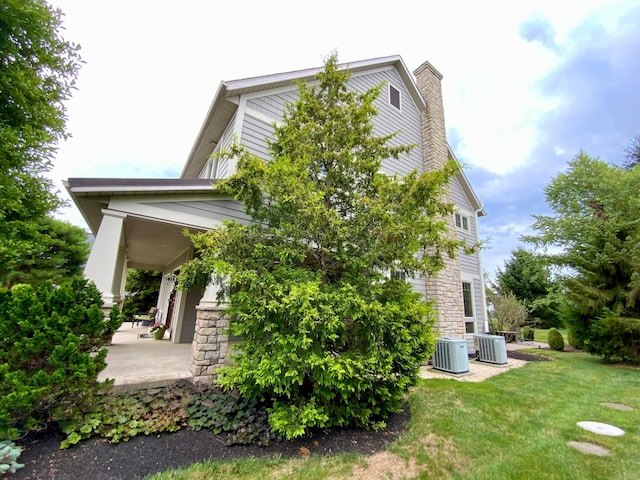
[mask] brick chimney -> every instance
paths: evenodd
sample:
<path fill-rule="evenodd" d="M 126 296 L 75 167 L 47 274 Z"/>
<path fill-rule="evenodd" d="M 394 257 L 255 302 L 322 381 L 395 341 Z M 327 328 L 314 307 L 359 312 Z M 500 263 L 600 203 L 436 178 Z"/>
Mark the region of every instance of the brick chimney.
<path fill-rule="evenodd" d="M 413 72 L 418 88 L 426 104 L 426 109 L 422 113 L 421 123 L 422 133 L 423 163 L 425 171 L 443 168 L 449 157 L 447 143 L 441 83 L 443 77 L 441 73 L 428 62 L 425 62 Z M 442 337 L 465 338 L 465 327 L 460 266 L 458 258 L 452 259 L 444 255 L 444 267 L 439 273 L 437 277 L 430 277 L 426 278 L 427 298 L 435 301 L 435 306 L 438 313 L 438 320 L 436 324 L 436 330 Z M 455 237 L 455 227 L 452 215 L 448 220 L 450 227 L 449 234 Z M 446 199 L 451 200 L 448 195 Z"/>

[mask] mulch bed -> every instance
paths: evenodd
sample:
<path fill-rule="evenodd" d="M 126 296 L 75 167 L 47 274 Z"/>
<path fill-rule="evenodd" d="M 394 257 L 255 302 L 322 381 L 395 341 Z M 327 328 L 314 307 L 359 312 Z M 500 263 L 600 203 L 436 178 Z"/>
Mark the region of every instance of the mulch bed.
<path fill-rule="evenodd" d="M 549 357 L 532 353 L 527 353 L 517 350 L 512 351 L 507 351 L 507 357 L 510 358 L 526 361 L 553 361 L 553 359 Z"/>
<path fill-rule="evenodd" d="M 252 457 L 291 457 L 311 454 L 323 456 L 350 452 L 369 455 L 383 450 L 404 432 L 409 418 L 409 412 L 407 406 L 404 411 L 389 417 L 385 430 L 377 431 L 355 428 L 316 430 L 310 437 L 276 443 L 266 447 L 252 446 L 226 446 L 226 435 L 215 435 L 208 430 L 196 431 L 186 428 L 174 433 L 168 433 L 151 436 L 138 435 L 127 442 L 112 444 L 100 438 L 90 439 L 68 449 L 60 451 L 59 444 L 65 438 L 61 432 L 52 430 L 32 434 L 17 443 L 24 448 L 19 460 L 26 466 L 7 478 L 42 480 L 61 480 L 72 479 L 113 480 L 136 479 L 169 469 L 185 467 L 194 463 L 212 459 L 223 460 Z M 518 351 L 507 351 L 508 357 L 528 361 L 552 361 L 550 357 Z"/>
<path fill-rule="evenodd" d="M 208 430 L 196 431 L 186 428 L 177 432 L 150 436 L 139 435 L 126 442 L 111 444 L 99 438 L 86 440 L 66 450 L 59 450 L 60 441 L 65 437 L 60 432 L 48 431 L 31 435 L 17 443 L 25 447 L 18 461 L 26 466 L 7 478 L 23 479 L 54 480 L 74 479 L 101 480 L 137 479 L 169 469 L 185 467 L 194 463 L 211 459 L 220 460 L 253 457 L 288 457 L 312 455 L 324 456 L 333 454 L 350 452 L 369 455 L 383 450 L 404 432 L 409 418 L 408 406 L 403 412 L 390 416 L 385 430 L 373 431 L 357 428 L 317 430 L 311 437 L 276 443 L 266 447 L 252 446 L 226 446 L 226 435 L 215 435 Z"/>

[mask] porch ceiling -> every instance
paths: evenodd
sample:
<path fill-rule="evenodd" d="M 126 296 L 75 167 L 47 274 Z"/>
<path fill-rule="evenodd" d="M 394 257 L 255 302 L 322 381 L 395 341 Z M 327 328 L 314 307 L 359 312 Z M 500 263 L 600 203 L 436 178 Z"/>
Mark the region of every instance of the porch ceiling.
<path fill-rule="evenodd" d="M 142 269 L 161 270 L 191 247 L 191 243 L 184 233 L 184 227 L 171 224 L 132 217 L 127 217 L 125 224 L 125 241 L 128 263 L 129 267 Z M 193 233 L 198 230 L 190 229 L 189 231 Z"/>

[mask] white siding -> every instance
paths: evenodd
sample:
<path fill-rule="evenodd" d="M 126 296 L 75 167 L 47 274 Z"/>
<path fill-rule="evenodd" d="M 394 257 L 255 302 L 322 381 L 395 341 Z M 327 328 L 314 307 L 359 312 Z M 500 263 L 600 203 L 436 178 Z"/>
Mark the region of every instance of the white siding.
<path fill-rule="evenodd" d="M 250 219 L 245 213 L 242 205 L 238 202 L 234 200 L 202 200 L 200 201 L 184 201 L 162 202 L 154 202 L 152 206 L 171 211 L 220 221 L 225 220 L 233 220 L 245 223 Z"/>
<path fill-rule="evenodd" d="M 412 151 L 397 160 L 392 159 L 384 160 L 382 168 L 383 173 L 404 175 L 416 168 L 422 172 L 421 121 L 420 113 L 395 69 L 391 69 L 368 74 L 353 76 L 349 82 L 349 87 L 360 92 L 364 92 L 383 83 L 379 98 L 374 102 L 379 114 L 374 119 L 374 135 L 379 136 L 389 135 L 397 132 L 396 136 L 390 140 L 389 144 L 394 146 L 405 145 L 415 145 Z M 243 121 L 241 141 L 251 153 L 268 160 L 269 156 L 266 138 L 273 139 L 273 123 L 283 117 L 287 103 L 294 103 L 298 97 L 297 89 L 248 99 L 246 103 L 246 109 Z M 401 93 L 402 110 L 399 111 L 388 103 L 388 82 L 394 85 Z"/>
<path fill-rule="evenodd" d="M 220 179 L 227 178 L 229 174 L 229 160 L 227 159 L 217 161 L 213 159 L 209 158 L 197 178 L 205 178 Z M 234 115 L 225 130 L 220 140 L 214 149 L 212 153 L 218 152 L 228 148 L 231 146 L 233 139 L 233 128 L 236 116 Z"/>
<path fill-rule="evenodd" d="M 388 159 L 383 162 L 382 171 L 388 174 L 396 174 L 405 175 L 414 169 L 423 170 L 421 127 L 421 118 L 420 113 L 395 69 L 391 69 L 352 77 L 348 85 L 358 91 L 363 92 L 382 84 L 380 94 L 375 103 L 378 113 L 374 120 L 374 134 L 379 137 L 397 133 L 388 143 L 393 146 L 408 145 L 416 145 L 410 153 L 402 156 L 398 160 Z M 401 101 L 401 112 L 388 103 L 388 86 L 389 82 L 400 91 Z"/>
<path fill-rule="evenodd" d="M 266 160 L 271 159 L 268 150 L 267 138 L 273 139 L 274 131 L 273 125 L 261 119 L 254 117 L 251 113 L 247 113 L 244 118 L 241 142 L 247 149 L 250 153 Z"/>

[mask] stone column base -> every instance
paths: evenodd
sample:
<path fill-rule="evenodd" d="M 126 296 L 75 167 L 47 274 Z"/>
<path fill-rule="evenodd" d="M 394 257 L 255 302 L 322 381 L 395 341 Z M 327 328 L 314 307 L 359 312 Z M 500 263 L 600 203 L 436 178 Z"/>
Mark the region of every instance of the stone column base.
<path fill-rule="evenodd" d="M 196 322 L 194 338 L 192 345 L 192 356 L 190 369 L 194 382 L 202 382 L 213 383 L 217 377 L 215 372 L 225 364 L 229 348 L 229 340 L 226 330 L 229 324 L 224 315 L 226 305 L 201 304 L 196 307 Z"/>

